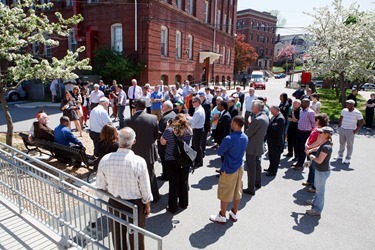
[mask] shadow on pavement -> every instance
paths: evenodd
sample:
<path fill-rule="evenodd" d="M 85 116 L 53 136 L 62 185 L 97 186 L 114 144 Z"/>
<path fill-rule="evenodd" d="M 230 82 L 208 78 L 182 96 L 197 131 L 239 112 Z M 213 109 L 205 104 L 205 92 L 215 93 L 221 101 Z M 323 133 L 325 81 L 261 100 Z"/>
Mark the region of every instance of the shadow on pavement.
<path fill-rule="evenodd" d="M 222 164 L 222 163 L 221 159 L 218 155 L 217 158 L 210 160 L 209 161 L 209 165 L 206 166 L 209 167 L 220 168 Z"/>
<path fill-rule="evenodd" d="M 176 225 L 179 224 L 179 220 L 173 220 L 174 215 L 167 211 L 165 213 L 157 215 L 147 218 L 146 226 L 146 230 L 150 231 L 162 237 L 163 237 L 167 236 Z"/>
<path fill-rule="evenodd" d="M 218 241 L 226 232 L 229 228 L 233 226 L 233 221 L 232 223 L 229 219 L 226 224 L 219 224 L 212 222 L 211 222 L 207 224 L 203 228 L 196 232 L 192 234 L 189 238 L 190 243 L 193 248 L 203 249 Z"/>
<path fill-rule="evenodd" d="M 350 168 L 350 164 L 344 164 L 340 161 L 342 160 L 336 160 L 330 163 L 331 168 L 332 166 L 331 170 L 334 171 L 338 172 L 341 171 L 354 171 L 354 169 L 352 168 Z"/>
<path fill-rule="evenodd" d="M 299 180 L 303 180 L 304 178 L 302 174 L 305 169 L 304 168 L 301 172 L 301 170 L 297 170 L 290 168 L 286 171 L 285 170 L 285 175 L 282 177 L 285 179 L 290 179 L 298 181 Z"/>
<path fill-rule="evenodd" d="M 306 214 L 300 213 L 292 212 L 291 217 L 294 218 L 295 224 L 297 224 L 291 228 L 294 230 L 300 232 L 304 234 L 310 234 L 314 232 L 316 226 L 318 226 L 320 218 L 319 216 L 311 216 Z"/>
<path fill-rule="evenodd" d="M 151 203 L 151 213 L 157 213 L 165 209 L 167 205 L 168 201 L 168 193 L 166 194 L 160 194 L 160 198 L 158 202 L 156 203 Z"/>
<path fill-rule="evenodd" d="M 196 184 L 191 185 L 192 188 L 203 190 L 209 190 L 213 188 L 213 186 L 218 184 L 218 177 L 215 175 L 211 175 L 213 176 L 207 176 L 203 178 Z"/>
<path fill-rule="evenodd" d="M 294 199 L 295 197 L 294 203 L 301 206 L 306 205 L 306 201 L 313 198 L 313 194 L 308 192 L 309 187 L 305 187 L 297 191 L 293 194 Z"/>

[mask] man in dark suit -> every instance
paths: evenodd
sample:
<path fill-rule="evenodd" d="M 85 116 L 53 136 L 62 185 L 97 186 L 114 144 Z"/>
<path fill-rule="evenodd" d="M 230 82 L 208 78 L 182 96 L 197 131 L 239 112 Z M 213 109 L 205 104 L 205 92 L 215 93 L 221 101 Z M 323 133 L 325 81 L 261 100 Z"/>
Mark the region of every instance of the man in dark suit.
<path fill-rule="evenodd" d="M 176 114 L 173 110 L 173 105 L 171 101 L 167 100 L 162 105 L 162 116 L 159 122 L 158 128 L 159 132 L 159 137 L 163 134 L 166 128 L 168 122 L 172 121 L 176 116 Z M 166 145 L 161 145 L 159 139 L 158 141 L 158 151 L 160 158 L 162 166 L 162 175 L 157 179 L 166 181 L 168 178 L 167 172 L 165 166 L 165 162 L 164 158 Z"/>
<path fill-rule="evenodd" d="M 258 100 L 254 100 L 252 107 L 252 113 L 254 113 L 255 117 L 250 123 L 248 128 L 245 132 L 248 137 L 248 143 L 246 151 L 246 160 L 248 183 L 248 188 L 243 190 L 243 192 L 251 195 L 255 195 L 255 190 L 261 188 L 261 157 L 264 152 L 264 141 L 269 123 L 269 119 L 263 111 L 264 105 L 263 101 Z"/>
<path fill-rule="evenodd" d="M 202 138 L 202 145 L 203 157 L 205 157 L 206 146 L 208 133 L 210 130 L 210 125 L 211 109 L 211 105 L 208 101 L 204 92 L 198 92 L 198 94 L 201 100 L 201 105 L 203 108 L 205 112 L 204 132 L 204 134 Z"/>
<path fill-rule="evenodd" d="M 228 111 L 228 105 L 226 101 L 222 100 L 218 105 L 217 107 L 220 112 L 221 112 L 220 115 L 217 126 L 216 130 L 217 132 L 217 142 L 219 146 L 225 137 L 231 133 L 231 117 Z"/>
<path fill-rule="evenodd" d="M 152 193 L 153 197 L 153 203 L 157 202 L 160 198 L 154 167 L 154 163 L 157 159 L 157 155 L 155 142 L 158 138 L 159 134 L 158 131 L 158 127 L 157 116 L 149 114 L 145 111 L 144 111 L 146 107 L 144 99 L 139 99 L 135 101 L 135 109 L 136 111 L 131 118 L 127 118 L 125 121 L 126 126 L 131 127 L 135 131 L 136 135 L 136 142 L 133 146 L 132 149 L 136 155 L 138 155 L 145 159 L 147 165 L 151 186 Z"/>
<path fill-rule="evenodd" d="M 284 141 L 284 134 L 285 120 L 283 115 L 282 115 L 278 106 L 271 106 L 270 111 L 273 117 L 272 117 L 267 130 L 267 135 L 266 135 L 268 147 L 268 153 L 270 164 L 268 169 L 266 169 L 267 173 L 266 176 L 276 176 L 276 175 L 280 161 L 280 157 L 283 149 Z"/>

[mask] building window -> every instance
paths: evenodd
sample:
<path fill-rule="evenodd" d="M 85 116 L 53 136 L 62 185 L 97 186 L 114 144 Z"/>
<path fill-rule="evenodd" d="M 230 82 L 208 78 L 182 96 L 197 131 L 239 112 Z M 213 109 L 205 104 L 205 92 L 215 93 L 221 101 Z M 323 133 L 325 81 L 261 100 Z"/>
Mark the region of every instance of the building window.
<path fill-rule="evenodd" d="M 226 49 L 224 46 L 222 49 L 222 59 L 223 57 L 222 64 L 224 64 L 225 66 L 226 61 L 225 63 L 226 53 Z"/>
<path fill-rule="evenodd" d="M 273 44 L 273 38 L 271 38 L 271 44 Z"/>
<path fill-rule="evenodd" d="M 251 33 L 250 36 L 250 41 L 253 41 L 253 33 Z"/>
<path fill-rule="evenodd" d="M 260 42 L 264 43 L 265 41 L 265 40 L 264 36 L 260 36 Z"/>
<path fill-rule="evenodd" d="M 168 55 L 168 31 L 167 27 L 163 26 L 161 28 L 161 56 L 163 56 L 167 57 Z"/>
<path fill-rule="evenodd" d="M 194 13 L 194 0 L 187 0 L 187 9 L 189 14 L 193 15 Z"/>
<path fill-rule="evenodd" d="M 36 42 L 32 44 L 33 54 L 34 57 L 38 57 L 39 55 L 40 45 L 39 47 L 39 42 Z"/>
<path fill-rule="evenodd" d="M 230 65 L 231 59 L 231 49 L 228 49 L 227 58 L 227 64 Z"/>
<path fill-rule="evenodd" d="M 268 48 L 266 48 L 265 50 L 265 54 L 267 57 L 268 53 Z"/>
<path fill-rule="evenodd" d="M 218 10 L 217 13 L 217 20 L 216 25 L 217 23 L 217 28 L 220 29 L 221 27 L 221 10 Z"/>
<path fill-rule="evenodd" d="M 100 1 L 98 0 L 87 0 L 87 3 L 90 3 L 88 4 L 93 3 L 98 3 Z"/>
<path fill-rule="evenodd" d="M 73 0 L 66 0 L 66 7 L 72 7 L 73 5 Z"/>
<path fill-rule="evenodd" d="M 188 35 L 188 49 L 187 53 L 188 55 L 188 59 L 191 60 L 193 59 L 193 37 L 190 35 Z"/>
<path fill-rule="evenodd" d="M 259 35 L 257 35 L 257 39 L 255 40 L 259 41 Z"/>
<path fill-rule="evenodd" d="M 181 32 L 177 30 L 176 33 L 176 57 L 177 59 L 181 59 L 181 43 L 182 37 Z"/>
<path fill-rule="evenodd" d="M 44 54 L 46 58 L 52 58 L 52 47 L 49 45 L 45 45 L 44 50 Z"/>
<path fill-rule="evenodd" d="M 223 27 L 222 28 L 225 33 L 227 30 L 227 22 L 226 18 L 227 18 L 226 14 L 223 14 Z"/>
<path fill-rule="evenodd" d="M 232 19 L 233 18 L 229 17 L 228 24 L 228 34 L 231 34 L 232 32 Z"/>
<path fill-rule="evenodd" d="M 269 43 L 269 37 L 266 37 L 266 43 Z"/>
<path fill-rule="evenodd" d="M 182 9 L 182 2 L 181 4 L 182 0 L 176 0 L 176 5 L 178 9 Z"/>
<path fill-rule="evenodd" d="M 76 52 L 77 46 L 77 42 L 75 36 L 75 29 L 71 29 L 69 30 L 68 43 L 68 50 L 74 52 Z"/>
<path fill-rule="evenodd" d="M 207 1 L 205 1 L 205 6 L 204 19 L 205 23 L 208 23 L 209 17 L 209 2 Z"/>
<path fill-rule="evenodd" d="M 111 45 L 113 50 L 118 52 L 122 52 L 123 50 L 123 39 L 122 24 L 116 23 L 118 24 L 113 24 L 111 27 Z"/>

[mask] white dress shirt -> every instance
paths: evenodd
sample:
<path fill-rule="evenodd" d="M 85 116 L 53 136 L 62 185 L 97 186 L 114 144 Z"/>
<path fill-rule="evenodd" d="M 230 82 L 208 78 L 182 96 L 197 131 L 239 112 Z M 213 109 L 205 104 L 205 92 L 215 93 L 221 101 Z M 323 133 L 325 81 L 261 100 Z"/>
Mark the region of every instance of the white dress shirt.
<path fill-rule="evenodd" d="M 100 98 L 104 96 L 104 93 L 103 92 L 99 90 L 97 91 L 93 90 L 90 94 L 90 98 L 89 99 L 90 103 L 99 103 L 100 99 Z"/>
<path fill-rule="evenodd" d="M 258 98 L 258 95 L 255 94 L 251 96 L 248 93 L 245 97 L 245 107 L 246 111 L 251 112 L 252 112 L 252 102 Z"/>
<path fill-rule="evenodd" d="M 200 104 L 195 110 L 193 117 L 190 120 L 191 127 L 194 129 L 200 129 L 204 127 L 205 117 L 205 111 L 204 109 Z"/>
<path fill-rule="evenodd" d="M 153 200 L 146 161 L 141 157 L 135 154 L 131 149 L 119 148 L 117 152 L 109 153 L 102 158 L 99 164 L 96 179 L 96 184 L 97 188 L 107 191 L 112 195 L 117 198 L 128 200 L 142 199 L 142 202 L 145 204 Z"/>
<path fill-rule="evenodd" d="M 140 98 L 142 95 L 142 88 L 140 86 L 136 85 L 134 88 L 134 86 L 130 86 L 128 92 L 128 98 L 131 99 L 135 99 L 135 100 Z M 135 98 L 133 98 L 134 90 L 135 92 Z"/>
<path fill-rule="evenodd" d="M 112 122 L 108 114 L 107 110 L 105 110 L 103 106 L 99 104 L 99 105 L 94 108 L 90 113 L 90 120 L 89 118 L 90 126 L 90 130 L 94 132 L 99 133 L 101 132 L 101 130 L 105 124 L 112 124 Z"/>

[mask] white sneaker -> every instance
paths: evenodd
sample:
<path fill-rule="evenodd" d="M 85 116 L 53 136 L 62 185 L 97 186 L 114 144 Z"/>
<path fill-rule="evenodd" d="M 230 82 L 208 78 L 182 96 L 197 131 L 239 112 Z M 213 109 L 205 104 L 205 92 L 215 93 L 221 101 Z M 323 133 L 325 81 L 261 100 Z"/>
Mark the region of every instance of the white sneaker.
<path fill-rule="evenodd" d="M 231 209 L 229 212 L 229 216 L 230 220 L 234 221 L 232 222 L 237 222 L 238 218 L 237 214 L 235 214 Z"/>
<path fill-rule="evenodd" d="M 220 213 L 216 215 L 211 215 L 210 218 L 211 221 L 216 222 L 220 224 L 225 224 L 227 220 L 227 218 L 223 216 L 220 215 Z"/>
<path fill-rule="evenodd" d="M 342 163 L 345 164 L 350 164 L 350 160 L 349 159 L 345 159 L 345 161 L 344 159 Z"/>

